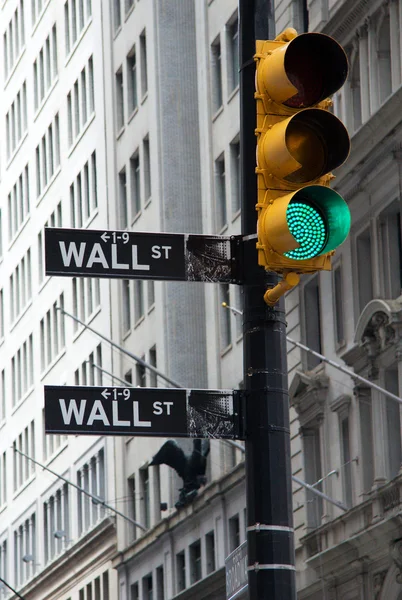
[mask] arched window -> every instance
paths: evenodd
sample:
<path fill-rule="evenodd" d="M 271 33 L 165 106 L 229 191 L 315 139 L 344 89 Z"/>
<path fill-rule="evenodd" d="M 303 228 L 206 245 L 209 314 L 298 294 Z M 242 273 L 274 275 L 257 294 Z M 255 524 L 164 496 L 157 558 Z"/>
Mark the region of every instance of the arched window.
<path fill-rule="evenodd" d="M 380 103 L 383 103 L 387 97 L 391 94 L 392 89 L 391 82 L 391 63 L 390 40 L 390 24 L 389 15 L 385 15 L 383 19 L 378 32 L 378 71 L 379 97 Z"/>

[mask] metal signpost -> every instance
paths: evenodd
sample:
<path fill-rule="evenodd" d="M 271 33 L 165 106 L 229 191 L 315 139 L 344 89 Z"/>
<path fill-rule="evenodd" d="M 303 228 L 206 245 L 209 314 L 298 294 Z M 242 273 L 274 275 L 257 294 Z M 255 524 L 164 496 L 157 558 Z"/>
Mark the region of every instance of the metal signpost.
<path fill-rule="evenodd" d="M 210 390 L 116 387 L 58 386 L 45 386 L 45 429 L 46 433 L 142 436 L 163 437 L 224 438 L 242 439 L 242 425 L 240 405 L 240 392 L 231 390 Z"/>

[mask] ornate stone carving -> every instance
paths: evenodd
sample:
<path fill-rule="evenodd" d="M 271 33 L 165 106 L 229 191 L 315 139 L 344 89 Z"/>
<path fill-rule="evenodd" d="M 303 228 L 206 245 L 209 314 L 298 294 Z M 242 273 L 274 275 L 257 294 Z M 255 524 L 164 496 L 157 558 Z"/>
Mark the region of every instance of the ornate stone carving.
<path fill-rule="evenodd" d="M 395 329 L 390 324 L 390 318 L 385 312 L 377 311 L 372 316 L 367 324 L 362 336 L 361 342 L 371 364 L 371 377 L 374 378 L 377 370 L 374 363 L 376 357 L 394 343 L 396 335 Z"/>
<path fill-rule="evenodd" d="M 402 538 L 394 542 L 391 546 L 390 551 L 391 557 L 395 564 L 397 568 L 396 580 L 398 584 L 402 584 Z"/>
<path fill-rule="evenodd" d="M 383 585 L 386 574 L 386 570 L 384 571 L 378 572 L 374 574 L 373 579 L 373 586 L 374 600 L 376 600 L 379 598 Z"/>

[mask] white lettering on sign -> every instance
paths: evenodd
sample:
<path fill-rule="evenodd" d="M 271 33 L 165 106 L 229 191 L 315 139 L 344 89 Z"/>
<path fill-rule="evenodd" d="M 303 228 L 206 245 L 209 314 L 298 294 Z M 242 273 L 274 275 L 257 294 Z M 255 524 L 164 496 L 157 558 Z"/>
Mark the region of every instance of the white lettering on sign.
<path fill-rule="evenodd" d="M 102 421 L 105 426 L 110 426 L 110 423 L 103 406 L 101 400 L 95 400 L 90 414 L 87 423 L 88 426 L 92 426 L 94 421 Z"/>
<path fill-rule="evenodd" d="M 65 243 L 64 241 L 60 241 L 59 244 L 62 260 L 65 267 L 69 267 L 72 262 L 78 267 L 83 267 L 85 250 L 87 245 L 86 242 L 82 242 L 78 245 L 74 242 Z M 85 267 L 89 269 L 96 263 L 101 264 L 104 269 L 109 269 L 109 265 L 102 246 L 100 243 L 94 243 Z M 111 269 L 117 269 L 128 270 L 130 267 L 129 263 L 119 262 L 118 255 L 118 245 L 112 242 L 111 247 Z M 131 266 L 132 270 L 146 271 L 150 270 L 150 264 L 140 264 L 138 261 L 138 245 L 132 245 L 132 262 Z M 165 254 L 165 258 L 168 258 L 168 252 L 171 247 L 161 246 Z M 161 248 L 155 245 L 152 250 L 155 248 Z M 154 252 L 151 257 L 155 258 Z M 160 249 L 158 251 L 160 258 Z"/>
<path fill-rule="evenodd" d="M 166 414 L 168 415 L 172 414 L 170 412 L 170 408 L 173 404 L 173 402 L 169 402 L 167 401 L 163 402 L 159 401 L 157 401 L 153 403 L 153 414 L 158 415 L 159 415 L 163 414 L 164 410 L 165 407 L 166 409 Z"/>
<path fill-rule="evenodd" d="M 129 268 L 129 264 L 127 263 L 118 263 L 117 258 L 117 244 L 112 244 L 112 268 L 130 269 Z"/>
<path fill-rule="evenodd" d="M 107 269 L 109 265 L 108 264 L 104 253 L 102 247 L 100 243 L 94 243 L 91 253 L 86 266 L 87 268 L 91 268 L 95 262 L 98 263 L 102 264 L 103 267 Z"/>
<path fill-rule="evenodd" d="M 139 410 L 138 401 L 133 401 L 133 414 L 134 418 L 133 422 L 134 426 L 151 427 L 151 421 L 140 421 L 139 416 Z"/>
<path fill-rule="evenodd" d="M 59 399 L 59 402 L 63 418 L 64 424 L 69 425 L 71 421 L 72 416 L 74 415 L 75 420 L 78 425 L 82 425 L 84 417 L 85 410 L 86 404 L 86 400 L 81 400 L 78 409 L 77 403 L 75 399 L 71 399 L 69 402 L 68 408 L 66 408 L 66 403 L 64 399 Z"/>
<path fill-rule="evenodd" d="M 164 258 L 167 259 L 169 258 L 169 252 L 172 248 L 172 246 L 162 246 L 154 245 L 156 246 L 152 246 L 152 258 L 157 259 L 161 258 L 162 254 L 161 250 L 165 251 L 164 252 Z"/>
<path fill-rule="evenodd" d="M 69 243 L 68 249 L 66 252 L 66 244 L 62 240 L 59 244 L 60 249 L 64 266 L 70 266 L 71 259 L 74 255 L 74 259 L 76 266 L 81 267 L 83 262 L 84 255 L 86 246 L 85 242 L 80 243 L 80 249 L 78 253 L 76 244 L 73 242 Z"/>
<path fill-rule="evenodd" d="M 82 399 L 78 401 L 74 399 L 67 400 L 60 398 L 59 403 L 64 424 L 69 426 L 73 420 L 78 425 L 83 425 L 92 426 L 95 421 L 101 421 L 106 426 L 110 426 L 111 424 L 106 412 L 105 408 L 101 400 L 95 400 L 90 410 L 86 423 L 84 421 L 87 399 Z M 118 412 L 118 406 L 119 402 L 112 400 L 112 425 L 124 427 L 129 427 L 132 425 L 135 427 L 152 427 L 151 421 L 140 420 L 139 412 L 139 401 L 133 401 L 133 420 L 132 424 L 129 420 L 120 420 Z M 170 406 L 174 402 L 156 402 L 155 404 L 167 405 L 166 410 L 167 414 L 170 415 Z M 161 407 L 161 412 L 154 412 L 154 414 L 160 414 L 164 411 Z"/>
<path fill-rule="evenodd" d="M 119 420 L 118 411 L 118 401 L 112 401 L 113 424 L 113 425 L 120 426 L 129 426 L 131 425 L 130 421 L 126 420 Z"/>
<path fill-rule="evenodd" d="M 136 245 L 132 245 L 132 269 L 139 270 L 150 270 L 150 266 L 148 265 L 142 265 L 138 263 L 138 249 Z"/>

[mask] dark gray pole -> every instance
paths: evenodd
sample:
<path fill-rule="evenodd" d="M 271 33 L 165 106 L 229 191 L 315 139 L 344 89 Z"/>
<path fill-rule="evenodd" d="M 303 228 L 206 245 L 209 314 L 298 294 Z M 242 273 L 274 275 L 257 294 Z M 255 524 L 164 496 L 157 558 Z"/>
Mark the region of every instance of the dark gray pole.
<path fill-rule="evenodd" d="M 286 328 L 283 300 L 273 308 L 268 307 L 262 299 L 267 286 L 274 286 L 278 280 L 275 274 L 265 272 L 257 263 L 256 239 L 245 243 L 245 262 L 248 273 L 254 271 L 243 288 L 244 294 L 243 328 L 244 340 L 244 382 L 246 397 L 246 473 L 248 565 L 249 600 L 296 600 L 294 538 L 292 504 L 288 386 L 287 377 Z M 253 59 L 256 39 L 271 39 L 275 38 L 273 13 L 270 0 L 239 0 L 240 72 L 240 131 L 242 222 L 242 233 L 244 237 L 256 234 L 256 219 L 257 185 L 255 171 L 255 156 L 256 140 L 254 132 L 256 125 L 256 109 L 254 97 L 255 81 L 255 64 Z"/>

